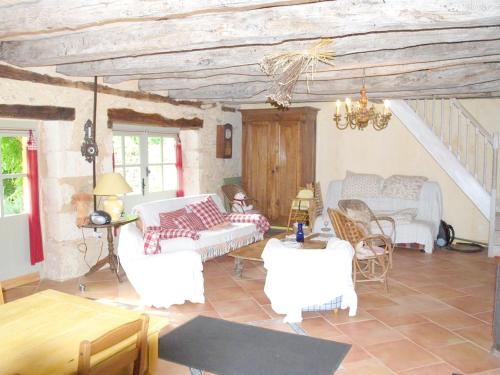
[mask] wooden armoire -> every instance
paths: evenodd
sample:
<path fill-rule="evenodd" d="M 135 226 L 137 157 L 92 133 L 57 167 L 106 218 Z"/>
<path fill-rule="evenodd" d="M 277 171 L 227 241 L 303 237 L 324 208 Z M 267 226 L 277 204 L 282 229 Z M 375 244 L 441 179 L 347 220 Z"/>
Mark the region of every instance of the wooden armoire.
<path fill-rule="evenodd" d="M 242 145 L 242 178 L 243 186 L 249 196 L 256 199 L 258 208 L 274 225 L 286 225 L 291 203 L 297 193 L 299 188 L 315 181 L 316 137 L 316 118 L 318 109 L 310 107 L 295 107 L 285 111 L 276 109 L 263 109 L 241 110 L 243 126 Z"/>

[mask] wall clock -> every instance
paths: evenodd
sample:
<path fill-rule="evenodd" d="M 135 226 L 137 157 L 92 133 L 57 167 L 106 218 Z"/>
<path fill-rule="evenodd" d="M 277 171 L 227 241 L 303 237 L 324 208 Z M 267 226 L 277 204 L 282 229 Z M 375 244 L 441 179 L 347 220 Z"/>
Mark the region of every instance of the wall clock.
<path fill-rule="evenodd" d="M 233 129 L 231 124 L 226 124 L 224 125 L 218 125 L 217 128 L 216 152 L 216 158 L 232 158 L 232 145 Z"/>

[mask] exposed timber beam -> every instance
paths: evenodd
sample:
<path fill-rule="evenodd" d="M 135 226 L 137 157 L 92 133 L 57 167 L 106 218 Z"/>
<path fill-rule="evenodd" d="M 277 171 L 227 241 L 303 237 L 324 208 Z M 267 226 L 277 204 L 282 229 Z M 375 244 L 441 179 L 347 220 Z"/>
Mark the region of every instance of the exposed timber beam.
<path fill-rule="evenodd" d="M 69 1 L 51 0 L 37 0 L 28 2 L 17 1 L 7 2 L 0 5 L 0 14 L 2 14 L 2 21 L 0 25 L 0 39 L 26 37 L 37 35 L 80 30 L 87 28 L 119 23 L 128 23 L 145 21 L 188 17 L 197 14 L 240 11 L 270 7 L 316 2 L 321 0 L 206 0 L 185 0 L 181 1 L 173 0 L 122 0 L 118 1 L 96 0 L 73 0 Z"/>
<path fill-rule="evenodd" d="M 266 56 L 284 52 L 299 51 L 309 48 L 316 41 L 312 40 L 303 40 L 280 43 L 276 45 L 242 46 L 193 51 L 176 52 L 143 56 L 120 58 L 89 62 L 61 65 L 56 68 L 59 73 L 76 76 L 124 76 L 122 77 L 110 77 L 108 83 L 116 83 L 131 79 L 139 79 L 151 74 L 159 74 L 155 78 L 176 73 L 191 72 L 198 72 L 202 77 L 206 69 L 208 74 L 217 74 L 218 70 L 230 68 L 234 72 L 251 75 L 257 75 L 262 74 L 257 64 Z M 365 54 L 372 53 L 381 53 L 381 55 L 375 55 L 373 60 L 365 63 L 375 63 L 375 59 L 399 54 L 410 61 L 426 61 L 425 56 L 418 60 L 417 56 L 433 54 L 435 48 L 446 49 L 449 54 L 457 48 L 461 48 L 464 56 L 471 56 L 471 52 L 467 52 L 466 48 L 479 49 L 472 44 L 460 47 L 458 43 L 465 42 L 499 40 L 500 26 L 491 27 L 463 28 L 440 30 L 420 30 L 409 32 L 389 32 L 382 34 L 370 34 L 354 35 L 337 38 L 331 47 L 336 53 L 335 66 L 358 67 L 365 62 Z M 409 49 L 421 47 L 410 52 Z M 433 47 L 440 44 L 443 47 Z M 332 36 L 330 33 L 323 36 Z M 227 73 L 221 70 L 220 74 Z"/>
<path fill-rule="evenodd" d="M 373 77 L 392 76 L 400 74 L 422 71 L 433 69 L 446 69 L 466 65 L 471 69 L 474 69 L 474 65 L 479 65 L 486 62 L 500 62 L 500 54 L 489 56 L 447 60 L 434 62 L 392 65 L 369 67 L 361 69 L 347 69 L 323 68 L 323 70 L 317 71 L 312 75 L 305 73 L 300 77 L 300 81 L 332 81 L 344 79 L 359 79 L 363 77 Z M 212 76 L 199 78 L 176 78 L 144 79 L 139 82 L 140 89 L 146 91 L 174 90 L 179 89 L 194 89 L 218 85 L 224 85 L 238 83 L 252 83 L 263 82 L 272 83 L 272 79 L 265 75 L 256 76 L 252 75 L 230 74 Z M 499 43 L 499 54 L 500 52 L 500 41 Z"/>
<path fill-rule="evenodd" d="M 380 92 L 386 94 L 392 92 L 396 93 L 403 92 L 409 97 L 416 95 L 427 90 L 442 91 L 451 95 L 456 88 L 466 89 L 471 88 L 478 84 L 483 84 L 500 80 L 500 62 L 474 64 L 473 70 L 469 65 L 461 65 L 445 69 L 425 70 L 391 76 L 367 77 L 365 83 L 369 94 Z M 206 100 L 247 99 L 266 94 L 269 87 L 268 82 L 256 82 L 244 84 L 216 85 L 192 90 L 186 89 L 168 91 L 170 97 L 179 99 L 194 98 Z M 362 84 L 362 79 L 341 79 L 333 81 L 314 81 L 308 82 L 299 81 L 293 92 L 297 95 L 352 95 L 358 92 Z M 488 91 L 496 91 L 497 89 L 492 89 L 488 86 Z M 459 93 L 468 93 L 460 90 Z M 477 92 L 475 87 L 473 92 Z"/>
<path fill-rule="evenodd" d="M 75 81 L 59 77 L 56 77 L 16 68 L 0 64 L 0 78 L 5 78 L 15 80 L 25 81 L 42 84 L 72 88 L 94 92 L 94 84 L 90 82 L 79 81 Z M 143 92 L 118 89 L 105 85 L 99 84 L 97 88 L 99 93 L 146 101 L 161 103 L 166 103 L 176 105 L 185 105 L 200 108 L 202 104 L 201 102 L 193 101 L 177 101 L 161 95 Z"/>
<path fill-rule="evenodd" d="M 75 109 L 67 107 L 45 106 L 38 106 L 15 104 L 0 104 L 0 117 L 23 119 L 47 120 L 75 121 Z"/>
<path fill-rule="evenodd" d="M 442 89 L 422 90 L 418 92 L 412 91 L 398 91 L 376 92 L 368 91 L 368 94 L 370 102 L 380 102 L 384 99 L 408 99 L 431 98 L 482 98 L 500 98 L 500 80 L 493 82 L 481 83 L 463 87 Z M 335 102 L 337 99 L 344 100 L 346 96 L 351 94 L 340 93 L 318 94 L 310 93 L 312 94 L 293 94 L 292 103 L 325 102 Z M 267 98 L 266 93 L 261 93 L 251 98 L 240 98 L 222 99 L 212 100 L 226 105 L 235 106 L 243 104 L 263 104 L 267 102 Z M 355 99 L 359 98 L 359 93 L 350 96 Z M 207 98 L 206 102 L 212 101 Z"/>
<path fill-rule="evenodd" d="M 1 42 L 0 59 L 16 65 L 27 66 L 53 65 L 66 63 L 167 52 L 261 44 L 275 44 L 288 40 L 323 37 L 327 34 L 335 38 L 348 35 L 378 32 L 382 39 L 385 32 L 484 26 L 500 24 L 500 2 L 496 0 L 483 0 L 480 7 L 476 2 L 466 2 L 459 0 L 449 0 L 444 2 L 409 0 L 383 0 L 369 7 L 365 1 L 339 0 L 326 2 L 253 10 L 242 12 L 197 15 L 187 18 L 144 22 L 123 26 L 118 26 L 30 40 Z"/>
<path fill-rule="evenodd" d="M 108 128 L 113 128 L 113 122 L 127 123 L 152 126 L 166 127 L 186 129 L 198 129 L 203 127 L 203 120 L 196 117 L 192 119 L 181 118 L 179 119 L 170 119 L 156 113 L 146 113 L 138 112 L 134 110 L 126 108 L 110 108 L 108 111 Z"/>

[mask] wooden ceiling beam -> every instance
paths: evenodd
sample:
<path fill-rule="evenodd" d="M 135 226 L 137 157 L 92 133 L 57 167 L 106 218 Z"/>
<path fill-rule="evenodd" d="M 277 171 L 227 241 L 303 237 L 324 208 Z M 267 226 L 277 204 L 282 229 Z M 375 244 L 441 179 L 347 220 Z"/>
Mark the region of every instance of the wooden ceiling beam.
<path fill-rule="evenodd" d="M 369 94 L 380 92 L 386 93 L 411 92 L 412 96 L 430 90 L 444 90 L 452 95 L 453 90 L 460 88 L 459 93 L 467 93 L 462 90 L 476 88 L 477 85 L 500 80 L 500 62 L 489 63 L 475 64 L 473 68 L 467 65 L 462 65 L 449 68 L 419 71 L 391 76 L 371 77 L 366 77 L 365 84 Z M 221 100 L 232 99 L 248 99 L 265 96 L 270 86 L 267 82 L 256 82 L 244 84 L 217 85 L 196 89 L 167 90 L 169 97 L 177 99 Z M 356 95 L 361 87 L 363 79 L 341 79 L 333 81 L 314 81 L 308 82 L 299 81 L 294 91 L 294 95 L 308 95 L 312 97 L 316 95 Z"/>
<path fill-rule="evenodd" d="M 266 56 L 285 52 L 305 50 L 314 44 L 315 40 L 301 40 L 282 43 L 275 45 L 243 46 L 195 51 L 190 51 L 121 58 L 62 65 L 56 67 L 59 73 L 75 76 L 121 76 L 108 78 L 107 82 L 116 83 L 132 79 L 140 79 L 148 75 L 150 79 L 191 72 L 202 77 L 211 75 L 233 73 L 251 75 L 263 74 L 257 64 Z M 379 56 L 375 56 L 374 61 L 367 61 L 368 54 L 376 52 L 385 53 L 384 59 L 400 54 L 409 62 L 430 60 L 417 59 L 417 55 L 427 54 L 433 56 L 434 48 L 438 48 L 439 56 L 444 49 L 446 56 L 461 46 L 457 43 L 468 42 L 472 44 L 464 45 L 462 50 L 469 48 L 477 50 L 476 43 L 499 39 L 500 25 L 491 27 L 463 28 L 440 30 L 423 30 L 411 32 L 387 32 L 382 35 L 376 34 L 355 35 L 337 38 L 331 48 L 338 55 L 334 61 L 335 67 L 352 68 L 366 64 L 374 64 Z M 471 56 L 471 52 L 463 51 L 462 56 Z M 443 47 L 432 47 L 441 43 Z"/>
<path fill-rule="evenodd" d="M 19 66 L 41 66 L 167 52 L 262 44 L 274 44 L 289 40 L 321 38 L 327 35 L 335 38 L 354 34 L 379 33 L 381 39 L 388 31 L 405 31 L 500 25 L 500 3 L 496 0 L 483 0 L 480 7 L 476 2 L 466 2 L 459 0 L 449 0 L 445 2 L 433 2 L 421 0 L 387 0 L 376 3 L 357 2 L 340 0 L 253 10 L 242 12 L 195 15 L 187 18 L 142 22 L 124 26 L 118 26 L 22 41 L 3 41 L 0 46 L 0 59 Z"/>
<path fill-rule="evenodd" d="M 68 1 L 52 0 L 36 0 L 27 2 L 18 1 L 10 3 L 7 1 L 0 5 L 0 14 L 2 14 L 2 21 L 0 25 L 0 40 L 26 38 L 48 34 L 82 30 L 87 28 L 98 27 L 120 23 L 126 23 L 187 17 L 197 14 L 240 11 L 323 1 L 323 0 L 206 0 L 185 0 L 181 1 L 173 0 L 123 0 L 117 1 L 95 0 L 72 0 Z"/>
<path fill-rule="evenodd" d="M 6 65 L 0 64 L 0 78 L 22 81 L 55 86 L 70 88 L 94 92 L 94 86 L 93 82 L 76 81 L 60 77 L 56 77 L 27 70 L 17 68 Z M 183 105 L 197 108 L 201 108 L 202 103 L 195 101 L 177 101 L 161 95 L 144 92 L 119 89 L 104 85 L 98 84 L 97 89 L 98 93 L 133 99 L 144 101 L 160 103 L 166 103 L 174 105 Z"/>
<path fill-rule="evenodd" d="M 471 69 L 476 65 L 488 62 L 500 62 L 500 54 L 496 55 L 456 59 L 452 59 L 432 62 L 401 64 L 374 66 L 361 69 L 336 69 L 333 67 L 323 67 L 322 70 L 316 71 L 313 76 L 305 73 L 301 75 L 299 81 L 309 81 L 313 80 L 322 81 L 332 81 L 346 79 L 359 79 L 363 77 L 387 77 L 407 73 L 436 69 L 443 69 L 466 65 Z M 228 85 L 238 83 L 255 83 L 264 82 L 268 84 L 272 83 L 271 78 L 263 74 L 261 75 L 227 74 L 198 78 L 172 78 L 150 79 L 143 79 L 139 81 L 139 89 L 146 91 L 155 91 L 204 88 L 215 85 Z M 500 47 L 498 51 L 500 53 Z"/>

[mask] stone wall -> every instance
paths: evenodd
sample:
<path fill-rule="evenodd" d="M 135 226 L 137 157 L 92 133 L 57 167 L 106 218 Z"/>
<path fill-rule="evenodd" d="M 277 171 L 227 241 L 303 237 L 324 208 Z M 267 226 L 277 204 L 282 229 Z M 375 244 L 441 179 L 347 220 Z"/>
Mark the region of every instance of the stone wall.
<path fill-rule="evenodd" d="M 87 119 L 92 119 L 93 105 L 93 93 L 89 91 L 0 78 L 0 104 L 49 105 L 76 108 L 76 118 L 74 122 L 51 121 L 41 122 L 39 126 L 39 144 L 42 226 L 45 255 L 42 276 L 52 279 L 61 280 L 84 274 L 88 269 L 86 262 L 91 265 L 95 262 L 103 245 L 102 253 L 106 254 L 106 244 L 94 238 L 91 231 L 87 231 L 86 250 L 82 242 L 82 233 L 75 225 L 75 213 L 70 203 L 71 197 L 75 192 L 92 192 L 92 166 L 80 155 L 80 147 L 83 137 L 83 125 Z M 112 131 L 107 128 L 107 109 L 112 107 L 119 108 L 130 108 L 140 112 L 158 113 L 171 119 L 199 117 L 205 121 L 201 130 L 184 130 L 180 132 L 183 148 L 185 187 L 186 194 L 193 194 L 217 191 L 225 177 L 241 175 L 241 121 L 239 114 L 223 112 L 219 105 L 207 105 L 202 109 L 189 106 L 179 106 L 163 103 L 157 103 L 102 94 L 99 94 L 97 108 L 97 138 L 99 150 L 96 167 L 98 175 L 112 169 Z M 215 145 L 216 125 L 231 121 L 235 129 L 233 158 L 224 160 L 215 158 Z M 35 70 L 45 72 L 45 68 Z"/>

